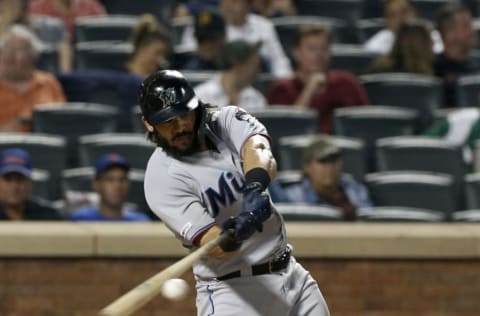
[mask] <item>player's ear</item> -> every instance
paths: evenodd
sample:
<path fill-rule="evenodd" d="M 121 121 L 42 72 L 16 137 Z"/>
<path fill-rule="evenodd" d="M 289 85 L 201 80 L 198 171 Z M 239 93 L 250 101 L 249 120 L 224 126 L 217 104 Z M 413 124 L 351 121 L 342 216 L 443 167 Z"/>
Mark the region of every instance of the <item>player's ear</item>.
<path fill-rule="evenodd" d="M 143 115 L 141 118 L 143 123 L 145 126 L 148 132 L 154 132 L 154 127 L 149 123 L 147 121 Z"/>

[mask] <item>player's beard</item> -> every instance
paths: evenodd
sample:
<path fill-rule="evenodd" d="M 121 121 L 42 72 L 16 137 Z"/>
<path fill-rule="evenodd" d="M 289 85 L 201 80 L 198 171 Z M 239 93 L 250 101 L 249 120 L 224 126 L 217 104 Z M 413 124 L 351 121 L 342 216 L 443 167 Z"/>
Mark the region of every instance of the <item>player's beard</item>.
<path fill-rule="evenodd" d="M 158 131 L 154 131 L 157 141 L 158 146 L 160 146 L 168 154 L 174 157 L 179 158 L 183 156 L 188 156 L 193 154 L 198 151 L 200 147 L 199 145 L 198 136 L 194 134 L 193 139 L 189 146 L 185 149 L 179 149 L 173 146 L 169 145 L 168 141 L 166 139 L 159 135 Z"/>

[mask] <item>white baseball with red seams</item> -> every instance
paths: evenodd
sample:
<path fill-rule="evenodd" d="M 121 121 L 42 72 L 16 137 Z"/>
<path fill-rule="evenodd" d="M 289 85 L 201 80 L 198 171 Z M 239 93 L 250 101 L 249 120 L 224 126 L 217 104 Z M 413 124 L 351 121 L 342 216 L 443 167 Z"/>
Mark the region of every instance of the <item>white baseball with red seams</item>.
<path fill-rule="evenodd" d="M 170 279 L 165 282 L 162 286 L 161 291 L 162 296 L 168 299 L 173 300 L 182 300 L 188 297 L 190 291 L 188 283 L 184 280 L 179 278 L 173 278 L 175 279 Z"/>

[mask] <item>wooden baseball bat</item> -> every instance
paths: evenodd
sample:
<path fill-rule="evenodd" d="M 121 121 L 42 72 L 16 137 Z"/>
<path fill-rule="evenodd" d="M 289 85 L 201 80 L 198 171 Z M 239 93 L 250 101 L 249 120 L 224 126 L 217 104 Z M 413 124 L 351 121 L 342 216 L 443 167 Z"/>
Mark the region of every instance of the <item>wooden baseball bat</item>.
<path fill-rule="evenodd" d="M 100 311 L 100 316 L 128 316 L 140 308 L 158 294 L 161 290 L 162 284 L 169 279 L 181 276 L 197 262 L 204 257 L 227 238 L 230 236 L 227 232 L 215 238 L 177 262 L 154 275 L 125 294 Z"/>

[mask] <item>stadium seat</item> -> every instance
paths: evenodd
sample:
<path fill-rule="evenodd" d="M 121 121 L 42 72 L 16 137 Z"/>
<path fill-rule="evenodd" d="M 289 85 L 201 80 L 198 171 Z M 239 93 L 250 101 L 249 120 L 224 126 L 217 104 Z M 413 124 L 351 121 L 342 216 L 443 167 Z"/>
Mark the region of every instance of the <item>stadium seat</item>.
<path fill-rule="evenodd" d="M 110 133 L 116 131 L 116 122 L 119 111 L 115 107 L 104 105 L 89 103 L 67 103 L 63 106 L 59 107 L 54 107 L 48 104 L 35 107 L 33 113 L 33 132 L 38 133 L 45 133 L 65 136 L 67 141 L 67 157 L 69 165 L 72 166 L 77 163 L 77 140 L 79 136 L 100 133 Z"/>
<path fill-rule="evenodd" d="M 62 182 L 61 180 L 63 196 L 67 199 L 74 195 L 78 200 L 78 196 L 82 196 L 87 199 L 91 198 L 91 194 L 93 194 L 92 181 L 94 178 L 95 171 L 93 167 L 83 167 L 81 168 L 66 169 L 62 173 Z M 144 178 L 144 172 L 141 170 L 132 169 L 129 173 L 130 185 L 130 189 L 127 200 L 135 205 L 139 210 L 148 214 L 150 212 L 144 196 L 143 182 Z"/>
<path fill-rule="evenodd" d="M 457 79 L 456 86 L 456 105 L 459 107 L 478 107 L 480 104 L 480 75 L 464 75 Z"/>
<path fill-rule="evenodd" d="M 89 71 L 77 71 L 69 73 L 62 73 L 57 76 L 61 83 L 68 100 L 72 102 L 81 102 L 105 104 L 114 106 L 120 111 L 117 123 L 118 131 L 123 132 L 132 132 L 131 119 L 131 113 L 132 109 L 138 101 L 138 96 L 141 83 L 144 78 L 123 72 L 107 70 L 91 70 Z"/>
<path fill-rule="evenodd" d="M 414 170 L 444 173 L 451 175 L 455 179 L 463 179 L 466 172 L 466 167 L 462 155 L 462 148 L 451 144 L 444 140 L 433 138 L 417 136 L 404 136 L 402 137 L 392 137 L 379 139 L 376 143 L 377 167 L 378 171 Z"/>
<path fill-rule="evenodd" d="M 331 53 L 330 69 L 341 70 L 351 72 L 357 75 L 364 74 L 367 68 L 374 59 L 380 55 L 370 52 L 365 51 L 361 46 L 355 45 L 336 44 L 332 46 Z"/>
<path fill-rule="evenodd" d="M 442 81 L 437 78 L 422 75 L 399 73 L 383 73 L 381 74 L 373 74 L 360 76 L 359 79 L 366 89 L 371 103 L 409 108 L 417 111 L 419 115 L 418 128 L 422 129 L 430 125 L 433 120 L 433 114 L 437 108 L 442 107 L 444 94 Z"/>
<path fill-rule="evenodd" d="M 480 209 L 475 209 L 471 210 L 459 211 L 453 213 L 452 216 L 453 221 L 458 222 L 480 222 Z"/>
<path fill-rule="evenodd" d="M 108 16 L 99 16 L 83 17 L 75 19 L 75 40 L 78 44 L 80 42 L 103 41 L 115 41 L 128 42 L 132 29 L 136 25 L 138 18 L 134 16 L 106 15 Z"/>
<path fill-rule="evenodd" d="M 365 140 L 367 146 L 373 146 L 375 141 L 380 138 L 384 137 L 402 135 L 412 135 L 415 130 L 415 120 L 417 116 L 413 110 L 395 107 L 374 105 L 375 106 L 368 106 L 358 107 L 360 106 L 337 108 L 334 112 L 334 134 L 342 136 L 358 138 Z"/>
<path fill-rule="evenodd" d="M 303 179 L 303 171 L 301 170 L 295 170 L 289 169 L 291 170 L 279 170 L 275 179 L 279 181 L 280 185 L 284 187 L 292 184 L 296 184 L 300 183 Z"/>
<path fill-rule="evenodd" d="M 291 203 L 276 203 L 275 207 L 282 216 L 286 221 L 343 221 L 343 213 L 339 209 L 332 207 L 328 206 L 312 205 Z"/>
<path fill-rule="evenodd" d="M 298 34 L 299 29 L 306 25 L 320 25 L 328 27 L 332 33 L 334 42 L 344 42 L 345 34 L 347 31 L 347 24 L 343 21 L 339 19 L 317 16 L 286 16 L 284 17 L 280 17 L 272 18 L 271 20 L 274 25 L 280 41 L 286 54 L 290 54 L 295 44 Z"/>
<path fill-rule="evenodd" d="M 147 141 L 144 135 L 136 134 L 111 134 L 103 133 L 105 134 L 86 135 L 79 138 L 79 158 L 81 166 L 94 166 L 97 159 L 105 154 L 112 153 L 120 154 L 126 158 L 130 164 L 132 168 L 139 169 L 145 169 L 149 158 L 155 148 L 151 142 Z"/>
<path fill-rule="evenodd" d="M 125 71 L 126 62 L 133 51 L 133 47 L 130 43 L 100 41 L 96 42 L 83 42 L 75 44 L 75 62 L 76 70 L 108 69 L 112 70 Z"/>
<path fill-rule="evenodd" d="M 299 15 L 323 16 L 336 18 L 344 20 L 350 22 L 356 21 L 362 18 L 363 12 L 363 0 L 299 0 L 297 3 L 297 7 Z"/>
<path fill-rule="evenodd" d="M 353 138 L 337 136 L 332 136 L 333 141 L 342 151 L 342 159 L 343 171 L 352 175 L 359 181 L 363 181 L 363 178 L 366 172 L 366 151 L 364 142 L 362 140 Z M 315 137 L 315 135 L 310 134 L 308 135 L 304 135 L 281 137 L 279 141 L 279 156 L 280 154 L 279 170 L 297 170 L 301 171 L 303 168 L 303 151 Z"/>
<path fill-rule="evenodd" d="M 480 209 L 480 173 L 472 173 L 474 174 L 469 174 L 465 176 L 465 188 L 466 204 L 466 208 L 469 209 Z"/>
<path fill-rule="evenodd" d="M 56 46 L 60 42 L 68 40 L 68 36 L 67 31 L 63 22 L 60 18 L 50 16 L 42 15 L 30 15 L 28 19 L 29 24 L 33 29 L 38 38 L 45 44 L 49 46 Z"/>
<path fill-rule="evenodd" d="M 457 199 L 454 190 L 454 182 L 452 176 L 445 174 L 435 174 L 424 172 L 392 171 L 367 174 L 365 180 L 368 187 L 374 205 L 379 206 L 411 207 L 436 211 L 443 212 L 448 219 L 452 212 L 459 210 Z"/>
<path fill-rule="evenodd" d="M 267 129 L 272 140 L 272 146 L 275 156 L 278 157 L 278 142 L 281 137 L 288 136 L 310 134 L 316 133 L 318 126 L 318 112 L 314 110 L 302 110 L 296 109 L 290 106 L 275 105 L 260 111 L 252 112 L 252 115 L 256 117 L 260 122 L 264 124 Z"/>
<path fill-rule="evenodd" d="M 343 42 L 354 43 L 357 41 L 356 37 L 355 22 L 363 17 L 364 1 L 365 0 L 301 0 L 297 2 L 297 7 L 299 15 L 317 15 L 340 19 L 347 23 L 347 32 L 344 33 Z"/>
<path fill-rule="evenodd" d="M 446 219 L 445 213 L 436 211 L 407 207 L 391 207 L 385 206 L 381 207 L 361 208 L 357 210 L 357 218 L 359 221 L 376 222 L 440 222 Z"/>
<path fill-rule="evenodd" d="M 66 167 L 67 159 L 66 138 L 62 136 L 58 136 L 42 134 L 8 133 L 0 133 L 0 151 L 9 148 L 20 148 L 25 150 L 30 153 L 32 160 L 32 168 L 41 170 L 48 171 L 52 185 L 49 190 L 49 196 L 53 199 L 60 197 L 60 188 L 57 184 L 60 177 L 60 171 Z"/>
<path fill-rule="evenodd" d="M 435 20 L 439 10 L 444 6 L 450 4 L 457 4 L 461 1 L 453 0 L 411 0 L 412 3 L 419 17 L 432 21 Z"/>
<path fill-rule="evenodd" d="M 166 0 L 156 1 L 153 6 L 152 0 L 104 0 L 102 1 L 108 13 L 114 15 L 118 14 L 121 15 L 139 15 L 148 13 L 156 16 L 161 22 L 165 23 L 169 21 L 175 8 L 178 2 L 174 0 Z"/>
<path fill-rule="evenodd" d="M 58 51 L 56 47 L 48 45 L 44 45 L 41 50 L 39 54 L 36 62 L 36 66 L 41 70 L 52 73 L 54 73 L 58 72 L 59 68 L 59 66 Z"/>
<path fill-rule="evenodd" d="M 45 200 L 51 201 L 55 198 L 52 191 L 52 180 L 48 171 L 44 170 L 37 169 L 33 169 L 31 177 L 32 181 L 32 194 L 31 192 L 32 197 L 39 198 Z"/>
<path fill-rule="evenodd" d="M 368 19 L 362 19 L 355 22 L 355 26 L 357 31 L 358 44 L 359 42 L 361 44 L 365 42 L 378 32 L 384 28 L 385 28 L 385 22 L 384 18 L 372 18 Z"/>

